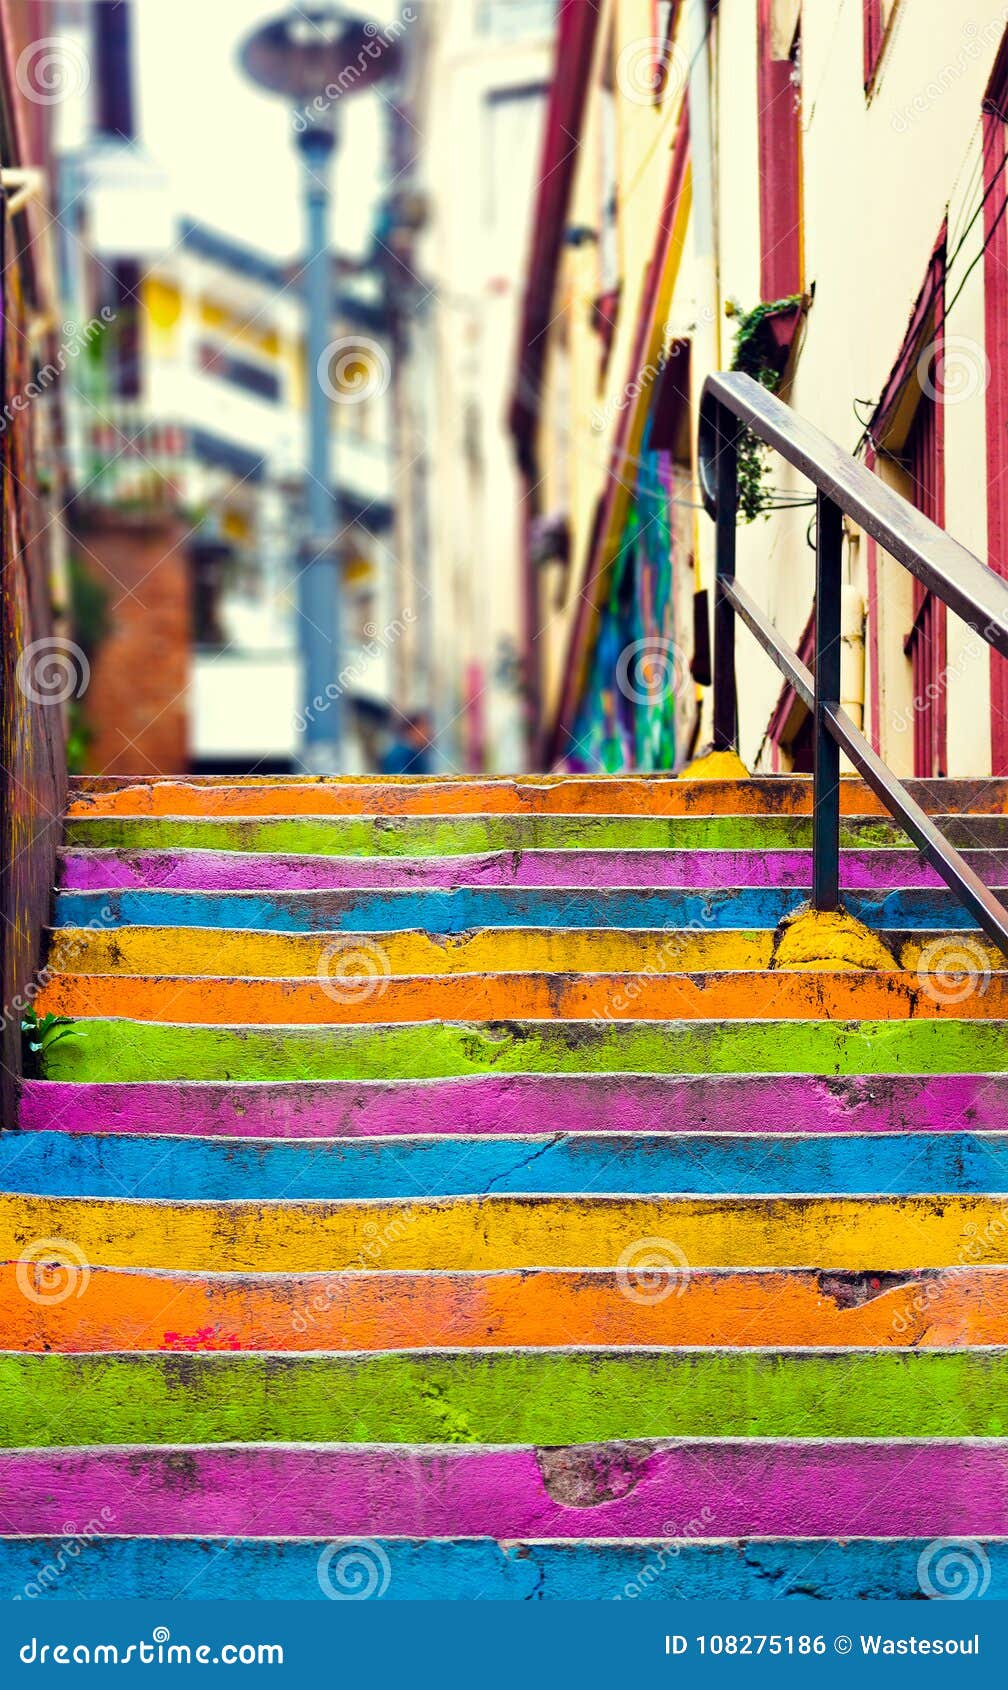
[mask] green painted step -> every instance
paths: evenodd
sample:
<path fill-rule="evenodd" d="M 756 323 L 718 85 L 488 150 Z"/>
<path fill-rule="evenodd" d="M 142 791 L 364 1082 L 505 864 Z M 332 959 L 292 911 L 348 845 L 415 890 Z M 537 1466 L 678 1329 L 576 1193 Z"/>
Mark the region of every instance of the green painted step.
<path fill-rule="evenodd" d="M 98 1019 L 76 1022 L 76 1035 L 59 1039 L 45 1055 L 45 1077 L 52 1080 L 126 1082 L 172 1080 L 294 1081 L 439 1078 L 484 1073 L 792 1073 L 822 1075 L 963 1074 L 1008 1071 L 1008 1023 L 962 1020 L 855 1022 L 792 1021 L 436 1023 L 326 1027 L 242 1027 L 177 1025 Z"/>
<path fill-rule="evenodd" d="M 631 1439 L 709 1436 L 713 1425 L 723 1437 L 1004 1437 L 1008 1431 L 1008 1352 L 1003 1350 L 814 1352 L 718 1351 L 501 1351 L 357 1355 L 0 1355 L 0 1436 L 5 1447 L 239 1442 L 446 1443 L 552 1446 Z"/>
<path fill-rule="evenodd" d="M 727 815 L 678 817 L 493 815 L 449 817 L 289 817 L 236 819 L 151 817 L 74 818 L 67 822 L 66 841 L 70 848 L 110 848 L 127 851 L 186 848 L 264 853 L 433 857 L 549 849 L 810 849 L 812 844 L 812 820 L 808 817 Z M 964 848 L 1008 847 L 1008 816 L 936 817 L 936 823 L 953 843 Z M 841 824 L 841 843 L 848 848 L 885 847 L 906 848 L 909 840 L 896 823 L 886 818 L 845 818 Z"/>

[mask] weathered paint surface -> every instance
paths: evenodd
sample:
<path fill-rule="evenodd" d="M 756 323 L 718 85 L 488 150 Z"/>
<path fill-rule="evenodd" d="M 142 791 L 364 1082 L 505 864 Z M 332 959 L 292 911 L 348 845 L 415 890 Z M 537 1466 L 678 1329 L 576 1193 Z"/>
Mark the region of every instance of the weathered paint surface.
<path fill-rule="evenodd" d="M 923 1538 L 874 1542 L 863 1537 L 839 1544 L 818 1538 L 710 1542 L 654 1540 L 629 1543 L 498 1542 L 492 1539 L 373 1540 L 376 1566 L 389 1568 L 386 1588 L 380 1578 L 371 1600 L 658 1600 L 879 1599 L 920 1600 L 920 1561 L 934 1541 Z M 150 1599 L 215 1600 L 332 1600 L 318 1575 L 322 1556 L 339 1557 L 341 1545 L 328 1538 L 275 1540 L 206 1538 L 120 1538 L 104 1535 L 89 1541 L 86 1554 L 72 1556 L 62 1538 L 0 1538 L 0 1589 L 38 1599 L 120 1599 L 127 1591 Z M 1008 1544 L 989 1540 L 983 1545 L 990 1570 L 990 1583 L 978 1587 L 973 1600 L 1004 1600 L 1008 1595 Z M 46 1574 L 55 1565 L 59 1578 Z"/>
<path fill-rule="evenodd" d="M 704 893 L 647 889 L 475 888 L 453 891 L 302 892 L 267 895 L 250 892 L 210 893 L 175 891 L 60 892 L 54 901 L 57 926 L 107 928 L 123 925 L 331 933 L 387 933 L 419 928 L 431 934 L 461 933 L 471 929 L 529 927 L 690 929 L 694 931 L 751 928 L 771 930 L 808 901 L 803 889 L 779 890 L 742 889 Z M 886 894 L 850 893 L 846 901 L 851 914 L 875 929 L 971 930 L 971 918 L 948 891 L 910 890 Z"/>
<path fill-rule="evenodd" d="M 102 1518 L 109 1528 L 74 1564 L 85 1594 L 167 1590 L 306 1598 L 319 1594 L 318 1547 L 344 1536 L 385 1542 L 396 1596 L 595 1597 L 634 1585 L 655 1534 L 681 1533 L 647 1595 L 920 1595 L 917 1556 L 938 1535 L 985 1541 L 998 1591 L 1008 1527 L 1008 971 L 859 783 L 843 786 L 846 908 L 869 928 L 880 971 L 844 972 L 806 946 L 788 969 L 777 925 L 807 901 L 810 792 L 807 781 L 77 782 L 48 980 L 36 1007 L 82 1018 L 24 1090 L 18 1133 L 0 1143 L 0 1307 L 0 1514 L 0 1576 L 28 1594 L 33 1566 L 68 1519 Z M 918 793 L 990 885 L 1006 883 L 1008 783 L 930 783 Z"/>
<path fill-rule="evenodd" d="M 331 933 L 216 931 L 210 943 L 205 928 L 125 927 L 95 930 L 64 927 L 53 930 L 48 964 L 55 973 L 215 976 L 249 976 L 263 978 L 329 977 L 352 972 L 355 961 L 361 973 L 414 976 L 487 972 L 698 972 L 712 969 L 765 968 L 773 952 L 773 934 L 755 930 L 704 933 L 646 930 L 515 928 L 435 935 L 416 930 L 382 935 L 380 944 L 370 936 L 347 935 L 336 945 Z"/>
<path fill-rule="evenodd" d="M 670 1255 L 670 1267 L 648 1266 L 646 1301 L 627 1296 L 633 1277 L 605 1270 L 521 1270 L 486 1273 L 385 1273 L 378 1267 L 344 1274 L 135 1272 L 91 1266 L 70 1285 L 75 1294 L 39 1305 L 24 1297 L 19 1264 L 0 1265 L 0 1315 L 12 1349 L 67 1352 L 134 1350 L 382 1351 L 421 1347 L 676 1346 L 913 1348 L 1008 1344 L 1008 1269 L 995 1267 L 903 1273 L 684 1269 Z"/>
<path fill-rule="evenodd" d="M 0 1355 L 0 1446 L 247 1443 L 430 1444 L 563 1446 L 631 1440 L 706 1437 L 715 1419 L 720 1436 L 730 1438 L 1004 1437 L 1008 1429 L 1008 1351 L 785 1353 L 711 1351 L 514 1352 L 278 1357 L 255 1355 L 188 1354 L 85 1357 Z"/>
<path fill-rule="evenodd" d="M 180 1026 L 119 1020 L 93 1020 L 80 1025 L 79 1036 L 63 1038 L 45 1054 L 46 1077 L 58 1080 L 124 1081 L 183 1080 L 382 1080 L 391 1075 L 413 1079 L 436 1079 L 483 1073 L 714 1074 L 783 1073 L 819 1075 L 962 1074 L 1008 1073 L 1008 1027 L 1002 1022 L 948 1020 L 819 1022 L 588 1022 L 383 1025 L 336 1028 L 259 1028 Z"/>
<path fill-rule="evenodd" d="M 108 1507 L 120 1533 L 300 1536 L 380 1536 L 614 1539 L 661 1536 L 669 1521 L 705 1519 L 710 1537 L 785 1536 L 1008 1537 L 1008 1445 L 1002 1442 L 899 1441 L 864 1443 L 763 1442 L 625 1443 L 540 1450 L 326 1446 L 243 1446 L 0 1452 L 0 1508 L 11 1532 L 59 1535 L 67 1518 L 89 1520 Z"/>
<path fill-rule="evenodd" d="M 11 1194 L 0 1197 L 0 1255 L 28 1264 L 37 1239 L 71 1239 L 88 1263 L 201 1271 L 319 1271 L 380 1266 L 384 1269 L 487 1270 L 527 1266 L 615 1267 L 655 1239 L 667 1245 L 674 1265 L 700 1267 L 813 1267 L 876 1271 L 1008 1262 L 1008 1196 L 762 1198 L 496 1197 L 357 1202 L 209 1203 L 65 1198 Z"/>
<path fill-rule="evenodd" d="M 188 1138 L 65 1134 L 59 1122 L 52 1131 L 0 1137 L 0 1189 L 16 1192 L 103 1197 L 157 1197 L 167 1190 L 178 1200 L 390 1199 L 487 1193 L 570 1194 L 616 1191 L 632 1194 L 795 1194 L 826 1190 L 838 1193 L 1008 1192 L 1008 1134 L 928 1134 L 828 1137 L 705 1135 L 701 1141 L 669 1135 L 530 1135 L 509 1138 L 459 1137 L 300 1142 L 239 1142 Z"/>
<path fill-rule="evenodd" d="M 610 849 L 809 850 L 812 842 L 812 819 L 777 815 L 692 814 L 683 816 L 557 815 L 414 817 L 398 815 L 379 818 L 336 816 L 271 816 L 240 819 L 205 817 L 85 817 L 67 822 L 66 841 L 70 847 L 109 848 L 126 851 L 194 849 L 388 857 L 434 857 L 550 849 Z M 953 843 L 971 849 L 1004 849 L 1006 826 L 1003 817 L 983 816 L 939 816 L 936 822 Z M 887 817 L 846 817 L 841 824 L 841 844 L 854 849 L 876 846 L 908 847 L 905 833 Z"/>
<path fill-rule="evenodd" d="M 850 1075 L 822 1079 L 814 1075 L 563 1074 L 492 1072 L 444 1080 L 201 1081 L 89 1082 L 29 1081 L 23 1086 L 19 1122 L 22 1131 L 71 1133 L 162 1134 L 236 1138 L 304 1139 L 356 1137 L 525 1134 L 547 1127 L 557 1134 L 775 1134 L 999 1133 L 1008 1121 L 1008 1073 Z"/>
<path fill-rule="evenodd" d="M 445 890 L 467 886 L 587 886 L 716 890 L 731 887 L 811 888 L 813 859 L 809 851 L 530 850 L 451 858 L 391 859 L 359 857 L 306 857 L 277 854 L 191 850 L 125 853 L 100 849 L 65 852 L 61 860 L 61 884 L 66 890 L 145 889 L 229 891 L 375 890 Z M 939 889 L 945 883 L 917 852 L 891 848 L 844 852 L 841 858 L 841 883 L 844 890 L 888 891 L 913 888 Z M 992 888 L 1008 885 L 1008 851 L 965 851 L 972 869 Z"/>
<path fill-rule="evenodd" d="M 461 1021 L 498 1022 L 509 1016 L 528 1022 L 743 1020 L 851 1021 L 896 1018 L 970 1020 L 1008 1019 L 1008 973 L 991 976 L 983 993 L 967 989 L 959 996 L 932 990 L 916 974 L 866 971 L 778 972 L 741 970 L 700 974 L 516 973 L 397 977 L 386 973 L 379 949 L 337 958 L 332 975 L 307 979 L 201 978 L 71 974 L 53 976 L 34 999 L 39 1013 L 75 1018 L 111 1018 L 128 1005 L 131 1020 L 201 1025 L 314 1026 L 372 1024 L 378 1012 L 385 1024 Z"/>
<path fill-rule="evenodd" d="M 566 815 L 811 814 L 811 782 L 807 779 L 779 778 L 684 783 L 660 776 L 607 778 L 533 775 L 524 779 L 452 780 L 384 777 L 380 782 L 328 777 L 311 780 L 260 777 L 148 782 L 87 778 L 72 782 L 70 815 L 221 815 L 332 814 L 336 815 L 561 814 Z M 1008 781 L 996 780 L 910 781 L 910 790 L 929 813 L 1008 813 Z M 841 781 L 841 802 L 844 814 L 884 815 L 877 797 L 857 779 Z"/>

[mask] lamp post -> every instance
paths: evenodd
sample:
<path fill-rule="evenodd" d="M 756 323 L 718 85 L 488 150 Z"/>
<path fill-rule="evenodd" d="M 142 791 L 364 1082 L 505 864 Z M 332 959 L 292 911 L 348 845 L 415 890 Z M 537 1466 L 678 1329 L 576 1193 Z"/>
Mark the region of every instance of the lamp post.
<path fill-rule="evenodd" d="M 338 676 L 341 668 L 341 563 L 339 541 L 339 496 L 336 488 L 330 434 L 331 387 L 325 362 L 331 345 L 332 297 L 329 244 L 330 174 L 338 137 L 339 103 L 351 94 L 365 90 L 394 72 L 398 58 L 394 39 L 384 37 L 376 25 L 335 5 L 295 11 L 263 24 L 246 39 L 240 51 L 240 64 L 253 83 L 292 101 L 294 131 L 303 163 L 306 235 L 305 275 L 306 331 L 305 379 L 308 398 L 308 446 L 306 470 L 306 522 L 299 551 L 299 642 L 302 659 L 303 762 L 314 773 L 340 773 L 343 766 L 343 722 Z"/>

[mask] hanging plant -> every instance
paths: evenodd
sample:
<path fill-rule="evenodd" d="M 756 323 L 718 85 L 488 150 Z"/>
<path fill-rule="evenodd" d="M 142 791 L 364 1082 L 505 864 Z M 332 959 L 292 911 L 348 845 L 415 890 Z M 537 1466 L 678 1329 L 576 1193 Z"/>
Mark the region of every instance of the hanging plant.
<path fill-rule="evenodd" d="M 729 302 L 730 314 L 738 320 L 730 370 L 748 374 L 773 394 L 779 391 L 783 374 L 780 349 L 767 327 L 769 319 L 803 307 L 806 302 L 804 295 L 799 294 L 774 301 L 761 303 L 746 313 L 733 301 Z M 767 485 L 767 450 L 762 441 L 749 429 L 742 429 L 738 443 L 738 506 L 747 523 L 770 512 L 770 491 Z"/>

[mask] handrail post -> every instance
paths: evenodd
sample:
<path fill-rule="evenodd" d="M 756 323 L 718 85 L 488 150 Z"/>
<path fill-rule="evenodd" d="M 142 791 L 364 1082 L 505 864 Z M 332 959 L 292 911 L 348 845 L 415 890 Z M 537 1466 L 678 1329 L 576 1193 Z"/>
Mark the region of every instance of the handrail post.
<path fill-rule="evenodd" d="M 717 416 L 716 494 L 716 549 L 714 615 L 714 702 L 713 745 L 716 750 L 737 750 L 737 705 L 735 659 L 735 609 L 722 592 L 722 584 L 734 581 L 736 566 L 736 543 L 738 480 L 737 458 L 738 426 L 736 419 L 725 407 L 719 405 Z"/>
<path fill-rule="evenodd" d="M 827 724 L 825 709 L 839 707 L 841 679 L 841 592 L 843 521 L 841 508 L 821 491 L 817 495 L 815 655 L 813 871 L 813 903 L 816 910 L 835 911 L 839 904 L 840 788 L 839 779 L 840 749 Z"/>

